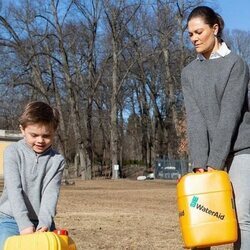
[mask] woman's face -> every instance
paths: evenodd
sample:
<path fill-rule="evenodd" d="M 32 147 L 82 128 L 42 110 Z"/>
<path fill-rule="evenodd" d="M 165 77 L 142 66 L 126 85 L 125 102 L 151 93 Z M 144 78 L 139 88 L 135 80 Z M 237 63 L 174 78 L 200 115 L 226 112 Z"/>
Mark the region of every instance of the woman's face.
<path fill-rule="evenodd" d="M 218 40 L 216 36 L 218 32 L 218 24 L 216 24 L 212 27 L 211 27 L 207 24 L 204 22 L 203 18 L 199 17 L 193 17 L 188 23 L 188 27 L 189 35 L 190 39 L 193 44 L 195 48 L 197 53 L 201 53 L 204 57 L 208 59 L 213 51 L 216 51 L 218 48 Z"/>

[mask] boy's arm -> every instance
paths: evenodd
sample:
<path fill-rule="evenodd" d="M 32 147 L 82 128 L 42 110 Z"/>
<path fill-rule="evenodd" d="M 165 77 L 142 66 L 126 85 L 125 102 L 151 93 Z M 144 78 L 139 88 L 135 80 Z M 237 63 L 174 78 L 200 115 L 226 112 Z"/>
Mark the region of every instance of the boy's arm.
<path fill-rule="evenodd" d="M 35 229 L 33 225 L 32 227 L 30 227 L 26 228 L 21 231 L 20 230 L 20 235 L 30 234 L 35 232 Z"/>
<path fill-rule="evenodd" d="M 45 186 L 42 191 L 41 204 L 38 217 L 39 223 L 37 227 L 38 232 L 40 228 L 50 228 L 52 223 L 53 218 L 55 215 L 56 211 L 56 207 L 59 195 L 59 194 L 61 183 L 62 176 L 65 163 L 63 159 L 60 163 L 58 168 L 55 174 L 47 181 L 46 182 Z"/>
<path fill-rule="evenodd" d="M 25 202 L 24 202 L 22 185 L 21 180 L 20 170 L 18 164 L 18 158 L 15 150 L 13 150 L 13 147 L 7 147 L 4 153 L 4 180 L 9 202 L 11 207 L 12 213 L 18 225 L 20 232 L 25 229 L 28 228 L 33 227 L 33 223 L 29 220 L 28 215 L 28 211 Z"/>

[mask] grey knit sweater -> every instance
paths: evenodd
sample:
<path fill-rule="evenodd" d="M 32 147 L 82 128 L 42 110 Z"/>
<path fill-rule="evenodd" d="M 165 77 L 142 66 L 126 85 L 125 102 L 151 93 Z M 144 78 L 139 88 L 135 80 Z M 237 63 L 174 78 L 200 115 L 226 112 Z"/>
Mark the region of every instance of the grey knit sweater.
<path fill-rule="evenodd" d="M 199 167 L 204 168 L 207 166 L 211 166 L 217 169 L 223 169 L 228 156 L 237 154 L 250 153 L 250 116 L 247 105 L 247 88 L 249 80 L 249 70 L 247 64 L 237 55 L 232 52 L 224 57 L 215 59 L 202 61 L 198 60 L 193 61 L 182 70 L 182 86 L 187 116 L 190 157 L 194 167 Z"/>
<path fill-rule="evenodd" d="M 64 165 L 64 161 L 63 157 L 51 148 L 42 154 L 38 155 L 26 144 L 24 140 L 21 140 L 16 143 L 14 143 L 7 147 L 4 154 L 4 188 L 3 193 L 0 199 L 0 212 L 14 217 L 18 225 L 20 231 L 28 227 L 33 226 L 31 220 L 38 220 L 39 222 L 37 228 L 44 226 L 50 228 L 53 218 L 55 215 L 60 186 Z"/>

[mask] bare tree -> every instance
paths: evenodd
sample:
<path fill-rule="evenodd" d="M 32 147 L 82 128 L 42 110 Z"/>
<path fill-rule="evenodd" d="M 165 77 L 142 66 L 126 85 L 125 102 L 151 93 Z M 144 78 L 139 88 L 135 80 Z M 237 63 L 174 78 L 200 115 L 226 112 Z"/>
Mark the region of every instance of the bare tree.
<path fill-rule="evenodd" d="M 120 0 L 115 5 L 110 1 L 107 0 L 103 2 L 104 4 L 104 9 L 107 20 L 110 30 L 111 41 L 112 47 L 112 61 L 113 59 L 112 68 L 112 83 L 111 104 L 110 119 L 111 123 L 110 148 L 111 156 L 112 176 L 116 178 L 115 173 L 114 166 L 118 164 L 118 105 L 118 94 L 124 79 L 129 71 L 127 70 L 123 76 L 119 76 L 119 58 L 125 47 L 123 42 L 124 36 L 127 30 L 127 26 L 131 20 L 134 16 L 140 5 L 136 4 L 130 5 L 126 5 L 126 1 Z"/>
<path fill-rule="evenodd" d="M 10 128 L 16 125 L 15 120 L 23 104 L 30 100 L 41 99 L 58 106 L 62 118 L 58 134 L 60 148 L 70 166 L 75 161 L 78 174 L 88 180 L 97 174 L 103 174 L 111 170 L 107 166 L 122 165 L 126 162 L 139 162 L 149 169 L 154 163 L 155 157 L 177 157 L 187 154 L 181 148 L 185 143 L 185 115 L 180 83 L 180 71 L 195 56 L 186 35 L 186 19 L 191 9 L 203 1 L 175 0 L 132 1 L 128 0 L 70 0 L 62 1 L 50 0 L 38 1 L 21 0 L 9 6 L 8 15 L 0 16 L 0 58 L 3 62 L 0 66 L 0 86 L 3 100 L 14 105 L 2 105 L 0 111 L 0 124 Z M 247 45 L 238 37 L 243 37 L 247 42 L 249 34 L 234 31 L 230 46 L 249 60 Z M 113 170 L 112 177 L 116 176 Z"/>

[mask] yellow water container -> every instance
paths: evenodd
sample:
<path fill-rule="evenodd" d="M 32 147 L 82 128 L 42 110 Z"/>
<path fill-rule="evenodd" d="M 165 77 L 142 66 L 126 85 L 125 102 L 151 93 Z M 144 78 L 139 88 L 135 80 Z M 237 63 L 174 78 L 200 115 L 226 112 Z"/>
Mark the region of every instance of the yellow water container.
<path fill-rule="evenodd" d="M 72 239 L 68 236 L 68 234 L 67 230 L 56 230 L 53 232 L 37 232 L 33 234 L 21 235 L 9 237 L 6 241 L 4 246 L 4 250 L 76 250 L 76 246 Z"/>
<path fill-rule="evenodd" d="M 231 183 L 228 174 L 224 171 L 213 170 L 215 171 L 211 171 L 202 173 L 189 173 L 181 178 L 177 185 L 178 207 L 180 226 L 184 242 L 184 247 L 189 248 L 195 247 L 199 248 L 218 245 L 227 244 L 237 241 L 237 224 L 235 208 Z"/>

